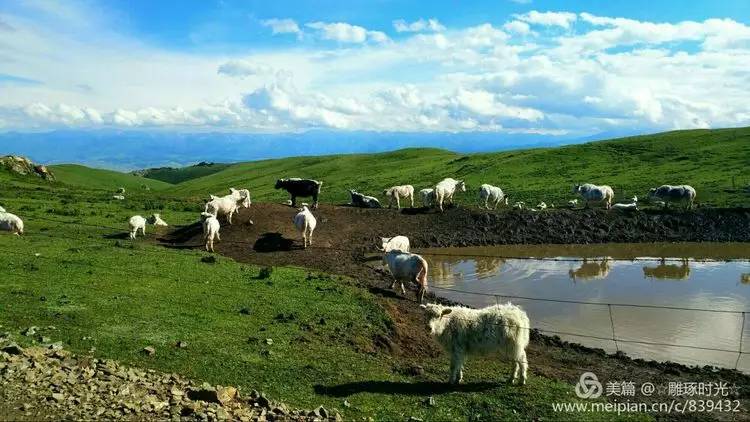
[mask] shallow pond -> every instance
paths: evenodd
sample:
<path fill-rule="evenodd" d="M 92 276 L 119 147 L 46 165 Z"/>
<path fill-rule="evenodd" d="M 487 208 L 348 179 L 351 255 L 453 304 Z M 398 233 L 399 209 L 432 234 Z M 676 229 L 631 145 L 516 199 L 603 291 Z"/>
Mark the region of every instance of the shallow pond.
<path fill-rule="evenodd" d="M 484 306 L 509 300 L 523 307 L 529 315 L 533 327 L 545 330 L 545 334 L 558 334 L 564 339 L 613 352 L 619 349 L 632 357 L 674 361 L 694 365 L 718 365 L 750 372 L 750 354 L 738 354 L 741 338 L 745 352 L 750 352 L 750 316 L 741 312 L 750 311 L 750 244 L 682 244 L 536 245 L 418 250 L 430 263 L 430 286 L 436 295 L 472 306 Z M 684 345 L 694 348 L 671 346 Z"/>

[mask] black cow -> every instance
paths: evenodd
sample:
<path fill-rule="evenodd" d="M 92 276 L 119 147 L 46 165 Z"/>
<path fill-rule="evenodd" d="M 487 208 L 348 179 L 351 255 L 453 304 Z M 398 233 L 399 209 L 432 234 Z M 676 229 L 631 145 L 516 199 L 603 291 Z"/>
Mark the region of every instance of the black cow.
<path fill-rule="evenodd" d="M 313 201 L 312 208 L 315 209 L 318 207 L 318 198 L 323 182 L 309 179 L 291 178 L 278 179 L 275 185 L 275 189 L 285 189 L 291 196 L 292 207 L 296 207 L 296 197 L 312 197 Z"/>

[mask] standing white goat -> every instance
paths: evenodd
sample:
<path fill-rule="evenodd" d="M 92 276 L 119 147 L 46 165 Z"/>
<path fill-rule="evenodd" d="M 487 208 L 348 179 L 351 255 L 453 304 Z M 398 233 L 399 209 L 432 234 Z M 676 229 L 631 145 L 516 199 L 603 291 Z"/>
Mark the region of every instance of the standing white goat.
<path fill-rule="evenodd" d="M 305 204 L 293 218 L 293 222 L 297 230 L 302 234 L 303 240 L 303 246 L 305 249 L 308 245 L 312 245 L 312 235 L 317 223 L 316 219 Z"/>
<path fill-rule="evenodd" d="M 403 252 L 399 250 L 391 250 L 383 256 L 383 261 L 388 267 L 394 279 L 391 288 L 394 288 L 397 281 L 400 282 L 402 293 L 405 294 L 404 281 L 412 282 L 418 285 L 418 292 L 417 294 L 419 302 L 421 303 L 428 287 L 427 280 L 428 265 L 425 259 L 419 255 Z"/>
<path fill-rule="evenodd" d="M 508 203 L 508 198 L 504 194 L 501 188 L 487 184 L 482 184 L 479 190 L 479 194 L 480 202 L 483 201 L 485 209 L 490 209 L 489 204 L 490 200 L 494 204 L 492 209 L 496 209 L 499 203 L 504 200 L 504 203 L 507 207 Z"/>
<path fill-rule="evenodd" d="M 443 204 L 448 203 L 453 204 L 453 197 L 457 188 L 463 192 L 466 192 L 466 186 L 464 182 L 450 178 L 445 178 L 435 186 L 435 201 L 441 211 L 443 211 Z"/>
<path fill-rule="evenodd" d="M 230 194 L 222 197 L 210 195 L 211 199 L 205 206 L 204 212 L 206 212 L 214 215 L 218 218 L 220 216 L 226 216 L 229 224 L 232 225 L 232 216 L 239 211 L 239 208 L 249 208 L 251 204 L 249 193 L 246 189 L 238 190 L 230 187 Z"/>
<path fill-rule="evenodd" d="M 203 237 L 205 244 L 205 249 L 210 252 L 214 252 L 214 241 L 221 241 L 219 233 L 220 229 L 220 224 L 217 218 L 214 214 L 203 212 L 201 215 L 203 233 Z"/>
<path fill-rule="evenodd" d="M 395 237 L 387 238 L 381 237 L 382 245 L 382 251 L 386 253 L 392 250 L 398 250 L 402 252 L 410 252 L 410 243 L 408 237 L 404 236 L 393 236 Z"/>
<path fill-rule="evenodd" d="M 145 218 L 139 215 L 137 215 L 130 218 L 128 222 L 129 226 L 130 234 L 130 239 L 135 239 L 138 231 L 139 229 L 144 237 L 145 235 L 145 229 L 147 221 Z"/>
<path fill-rule="evenodd" d="M 384 190 L 383 193 L 389 200 L 389 208 L 391 208 L 392 204 L 395 200 L 398 209 L 400 209 L 400 197 L 406 198 L 410 200 L 410 205 L 413 209 L 414 205 L 414 189 L 412 185 L 401 185 L 399 186 L 394 186 Z"/>
<path fill-rule="evenodd" d="M 477 309 L 455 306 L 449 307 L 436 304 L 421 305 L 426 312 L 431 333 L 451 356 L 449 383 L 456 384 L 463 380 L 463 368 L 467 355 L 478 354 L 488 354 L 499 350 L 502 357 L 514 362 L 512 375 L 509 381 L 514 384 L 520 375 L 520 385 L 526 382 L 528 365 L 525 350 L 529 342 L 530 323 L 527 314 L 518 306 L 508 303 Z"/>

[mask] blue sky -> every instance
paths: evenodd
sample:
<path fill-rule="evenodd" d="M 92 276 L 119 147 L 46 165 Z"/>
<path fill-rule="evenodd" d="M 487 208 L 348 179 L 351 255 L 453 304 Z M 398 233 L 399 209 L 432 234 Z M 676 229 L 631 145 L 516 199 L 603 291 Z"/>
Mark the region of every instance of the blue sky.
<path fill-rule="evenodd" d="M 299 132 L 312 129 L 399 132 L 482 132 L 578 136 L 607 132 L 749 125 L 750 1 L 547 1 L 543 0 L 443 1 L 114 1 L 26 1 L 0 2 L 0 131 L 91 130 L 106 128 L 193 132 L 204 131 L 255 133 Z"/>

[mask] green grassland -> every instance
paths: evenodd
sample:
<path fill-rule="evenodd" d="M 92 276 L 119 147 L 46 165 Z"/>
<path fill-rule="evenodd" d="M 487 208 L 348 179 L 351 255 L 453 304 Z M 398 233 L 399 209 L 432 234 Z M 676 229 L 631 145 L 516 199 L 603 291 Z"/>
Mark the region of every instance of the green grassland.
<path fill-rule="evenodd" d="M 382 420 L 405 420 L 411 415 L 431 420 L 462 419 L 568 419 L 568 415 L 552 413 L 552 401 L 575 401 L 572 386 L 534 374 L 525 388 L 497 384 L 508 374 L 508 365 L 493 358 L 468 360 L 466 386 L 456 390 L 443 387 L 449 364 L 446 356 L 419 360 L 426 373 L 417 377 L 405 375 L 401 368 L 413 362 L 378 349 L 372 338 L 389 335 L 392 323 L 373 296 L 355 280 L 311 272 L 301 268 L 275 268 L 268 277 L 260 277 L 261 269 L 220 257 L 215 264 L 202 262 L 205 252 L 164 248 L 146 240 L 122 240 L 128 216 L 160 212 L 171 225 L 194 223 L 207 193 L 224 193 L 230 186 L 250 188 L 255 200 L 280 201 L 287 195 L 272 188 L 275 178 L 286 176 L 311 177 L 325 181 L 323 201 L 345 202 L 348 187 L 375 194 L 388 185 L 410 183 L 421 189 L 445 177 L 465 178 L 471 190 L 462 200 L 468 202 L 481 182 L 499 185 L 515 200 L 551 202 L 569 199 L 570 184 L 586 181 L 611 184 L 621 197 L 644 192 L 650 186 L 662 183 L 690 183 L 698 189 L 700 202 L 716 205 L 748 205 L 748 196 L 739 189 L 747 183 L 750 160 L 750 129 L 683 131 L 556 148 L 467 155 L 428 149 L 411 149 L 381 154 L 294 158 L 231 165 L 218 172 L 173 184 L 126 174 L 71 165 L 53 166 L 58 182 L 48 183 L 33 176 L 19 177 L 0 170 L 0 204 L 25 219 L 27 233 L 22 237 L 0 235 L 0 275 L 0 326 L 17 335 L 31 325 L 42 327 L 41 334 L 64 342 L 68 348 L 83 354 L 94 346 L 96 355 L 150 368 L 178 372 L 196 380 L 260 390 L 295 407 L 336 407 L 348 420 L 369 416 Z M 323 387 L 346 389 L 351 407 L 344 407 L 342 396 L 328 394 Z M 112 192 L 120 186 L 127 188 L 125 201 L 112 200 Z M 140 353 L 148 344 L 157 348 L 154 357 Z M 580 413 L 576 419 L 601 419 L 603 415 Z M 423 404 L 427 396 L 435 396 L 437 407 Z M 175 348 L 176 341 L 188 342 L 188 348 Z M 149 225 L 149 237 L 156 236 Z"/>
<path fill-rule="evenodd" d="M 144 178 L 120 172 L 101 169 L 95 169 L 80 165 L 70 164 L 49 166 L 58 181 L 67 185 L 81 186 L 92 189 L 97 189 L 108 190 L 113 192 L 120 187 L 124 187 L 126 191 L 145 190 L 144 185 L 150 189 L 159 190 L 169 188 L 172 184 L 153 179 Z"/>
<path fill-rule="evenodd" d="M 128 216 L 161 210 L 172 225 L 195 221 L 197 204 L 159 191 L 136 191 L 124 201 L 111 201 L 111 187 L 95 180 L 90 188 L 16 177 L 0 172 L 0 204 L 24 218 L 27 232 L 23 237 L 0 235 L 0 275 L 0 326 L 21 341 L 40 340 L 19 335 L 26 327 L 40 326 L 39 334 L 63 343 L 74 352 L 89 353 L 148 368 L 176 372 L 200 381 L 259 390 L 294 407 L 312 408 L 322 404 L 329 409 L 337 409 L 348 419 L 406 420 L 410 415 L 432 420 L 461 420 L 479 415 L 484 420 L 516 418 L 565 420 L 567 415 L 552 413 L 551 401 L 576 401 L 571 385 L 532 374 L 527 387 L 508 387 L 503 383 L 510 366 L 493 358 L 468 361 L 466 386 L 454 390 L 444 385 L 449 363 L 446 356 L 419 360 L 426 374 L 416 377 L 403 374 L 410 357 L 398 358 L 376 347 L 373 338 L 390 334 L 392 322 L 371 294 L 352 279 L 313 273 L 301 268 L 274 268 L 268 277 L 261 276 L 261 269 L 218 256 L 218 263 L 203 263 L 204 252 L 163 248 L 143 239 L 133 241 L 122 239 Z M 156 347 L 156 354 L 150 357 L 141 352 L 146 345 Z M 343 396 L 327 392 L 336 387 L 350 392 Z M 434 395 L 437 406 L 424 405 L 426 397 Z M 599 414 L 580 414 L 585 419 L 601 419 Z M 187 342 L 187 348 L 174 347 L 177 341 Z M 149 225 L 149 237 L 156 235 Z M 345 397 L 351 406 L 342 405 Z"/>
<path fill-rule="evenodd" d="M 235 164 L 217 173 L 183 182 L 168 190 L 172 193 L 189 196 L 203 196 L 207 193 L 222 192 L 230 186 L 249 188 L 255 200 L 276 201 L 287 199 L 286 193 L 273 190 L 274 181 L 281 177 L 308 177 L 324 181 L 322 202 L 348 202 L 348 189 L 353 188 L 365 193 L 381 197 L 384 188 L 397 184 L 411 184 L 417 189 L 430 187 L 446 176 L 467 181 L 469 192 L 458 197 L 459 201 L 475 201 L 477 189 L 483 182 L 499 186 L 509 195 L 510 201 L 524 201 L 532 205 L 542 201 L 558 203 L 572 198 L 570 191 L 573 184 L 588 182 L 613 186 L 617 201 L 636 196 L 644 197 L 649 188 L 663 184 L 690 184 L 698 190 L 698 202 L 715 206 L 750 205 L 750 197 L 740 190 L 750 182 L 750 128 L 678 131 L 569 146 L 490 153 L 463 155 L 437 149 L 409 149 L 379 154 L 339 155 L 318 157 L 303 157 Z"/>

